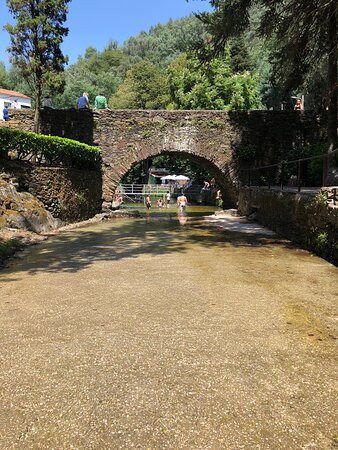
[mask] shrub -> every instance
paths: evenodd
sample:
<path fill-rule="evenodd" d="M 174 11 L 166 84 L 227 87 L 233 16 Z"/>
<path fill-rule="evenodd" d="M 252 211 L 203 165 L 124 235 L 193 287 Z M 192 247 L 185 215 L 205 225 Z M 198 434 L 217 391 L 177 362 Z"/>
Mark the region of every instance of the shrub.
<path fill-rule="evenodd" d="M 319 252 L 319 254 L 321 254 L 326 251 L 329 244 L 328 235 L 329 234 L 325 231 L 323 232 L 318 234 L 315 240 L 315 244 L 317 252 Z"/>
<path fill-rule="evenodd" d="M 16 251 L 20 249 L 20 243 L 16 240 L 14 239 L 4 240 L 0 238 L 0 265 L 7 259 L 13 255 Z"/>
<path fill-rule="evenodd" d="M 14 153 L 17 159 L 32 160 L 41 164 L 85 168 L 91 169 L 97 167 L 101 158 L 99 148 L 92 146 L 73 140 L 54 136 L 50 136 L 6 128 L 0 128 L 0 156 L 4 157 L 8 156 L 9 152 Z"/>
<path fill-rule="evenodd" d="M 317 159 L 311 160 L 304 163 L 302 171 L 305 185 L 310 186 L 322 186 L 323 168 L 323 159 L 319 158 Z M 327 154 L 327 145 L 319 143 L 318 144 L 304 147 L 298 147 L 292 150 L 288 155 L 287 160 L 295 160 L 303 158 L 313 157 Z M 291 175 L 297 175 L 298 171 L 298 167 L 297 162 L 284 167 L 285 181 L 289 179 Z M 337 158 L 338 154 L 336 154 L 336 162 Z"/>
<path fill-rule="evenodd" d="M 238 148 L 236 155 L 241 162 L 253 162 L 255 159 L 257 155 L 257 148 L 251 145 L 247 145 L 249 146 Z"/>

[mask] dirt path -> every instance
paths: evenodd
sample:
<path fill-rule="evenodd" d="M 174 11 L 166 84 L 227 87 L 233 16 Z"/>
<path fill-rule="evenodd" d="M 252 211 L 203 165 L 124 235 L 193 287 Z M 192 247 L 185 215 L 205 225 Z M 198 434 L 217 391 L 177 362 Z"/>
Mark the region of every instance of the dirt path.
<path fill-rule="evenodd" d="M 155 219 L 106 223 L 66 233 L 25 251 L 22 259 L 0 275 L 0 449 L 125 449 L 129 448 L 160 449 L 329 449 L 334 447 L 336 415 L 335 323 L 338 270 L 328 263 L 271 236 L 262 236 L 187 225 L 179 227 L 176 217 L 166 221 Z"/>

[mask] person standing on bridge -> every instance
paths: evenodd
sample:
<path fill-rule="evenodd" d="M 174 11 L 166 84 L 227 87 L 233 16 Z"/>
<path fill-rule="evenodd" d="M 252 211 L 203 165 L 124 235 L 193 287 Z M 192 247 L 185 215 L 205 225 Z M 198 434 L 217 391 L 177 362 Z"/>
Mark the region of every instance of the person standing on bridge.
<path fill-rule="evenodd" d="M 77 107 L 80 111 L 81 110 L 89 108 L 89 101 L 88 94 L 84 92 L 82 96 L 78 98 L 77 103 Z"/>
<path fill-rule="evenodd" d="M 108 108 L 107 101 L 106 97 L 102 94 L 104 93 L 100 93 L 95 99 L 95 108 L 98 109 L 106 109 Z"/>

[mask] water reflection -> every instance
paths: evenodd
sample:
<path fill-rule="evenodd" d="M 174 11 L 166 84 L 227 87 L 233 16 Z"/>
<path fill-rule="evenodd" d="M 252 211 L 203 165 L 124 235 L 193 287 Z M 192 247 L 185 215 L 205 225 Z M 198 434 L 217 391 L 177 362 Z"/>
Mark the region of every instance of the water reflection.
<path fill-rule="evenodd" d="M 177 215 L 178 219 L 180 225 L 183 226 L 187 224 L 188 218 L 186 214 L 187 213 L 180 213 L 180 211 Z"/>

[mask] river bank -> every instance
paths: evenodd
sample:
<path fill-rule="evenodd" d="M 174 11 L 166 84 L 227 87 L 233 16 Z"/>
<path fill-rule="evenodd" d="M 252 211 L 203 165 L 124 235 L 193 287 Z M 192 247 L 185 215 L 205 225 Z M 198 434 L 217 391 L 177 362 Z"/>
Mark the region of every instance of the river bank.
<path fill-rule="evenodd" d="M 0 228 L 0 270 L 5 267 L 7 267 L 11 260 L 17 256 L 19 252 L 30 246 L 36 245 L 46 240 L 51 236 L 56 236 L 62 233 L 62 232 L 74 230 L 78 228 L 97 224 L 103 221 L 108 220 L 136 217 L 140 217 L 139 211 L 111 211 L 113 212 L 99 214 L 88 220 L 65 225 L 63 224 L 57 229 L 39 234 L 32 231 L 6 227 Z"/>
<path fill-rule="evenodd" d="M 16 256 L 19 252 L 28 247 L 33 245 L 37 245 L 47 239 L 47 236 L 41 235 L 33 232 L 17 229 L 5 228 L 0 230 L 0 270 L 4 267 L 6 267 L 12 258 Z"/>

